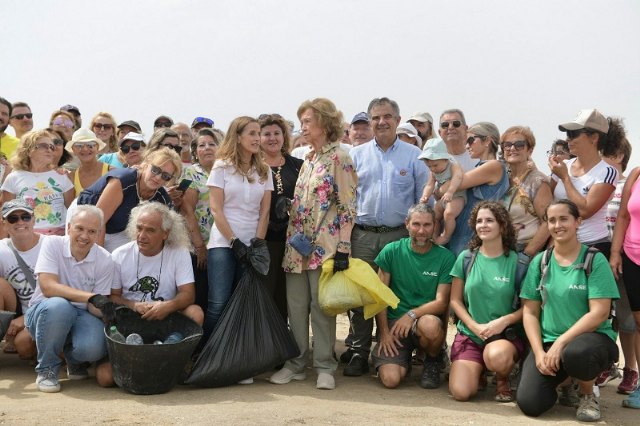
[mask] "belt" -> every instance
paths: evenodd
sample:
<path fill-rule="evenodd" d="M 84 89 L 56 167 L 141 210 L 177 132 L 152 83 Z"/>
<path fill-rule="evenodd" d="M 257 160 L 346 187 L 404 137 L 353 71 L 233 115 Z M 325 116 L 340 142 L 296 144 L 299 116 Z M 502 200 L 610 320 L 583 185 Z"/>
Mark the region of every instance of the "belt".
<path fill-rule="evenodd" d="M 405 225 L 401 225 L 393 227 L 387 226 L 371 226 L 367 225 L 355 224 L 355 227 L 362 230 L 377 233 L 385 233 L 399 230 L 405 228 Z"/>

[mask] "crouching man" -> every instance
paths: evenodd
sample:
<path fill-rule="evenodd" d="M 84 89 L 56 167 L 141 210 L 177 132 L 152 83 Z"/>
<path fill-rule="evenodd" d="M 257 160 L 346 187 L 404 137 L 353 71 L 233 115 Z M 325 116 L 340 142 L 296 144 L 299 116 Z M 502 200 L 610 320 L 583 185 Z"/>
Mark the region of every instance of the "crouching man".
<path fill-rule="evenodd" d="M 179 214 L 162 204 L 155 202 L 148 202 L 140 205 L 132 210 L 126 232 L 133 241 L 122 246 L 113 251 L 112 256 L 115 263 L 115 273 L 111 290 L 111 297 L 114 303 L 123 304 L 142 315 L 142 319 L 161 320 L 174 312 L 180 312 L 201 326 L 204 320 L 204 314 L 201 308 L 195 304 L 195 288 L 193 270 L 189 252 L 191 245 L 184 219 Z M 113 386 L 113 380 L 111 363 L 103 363 L 96 369 L 97 382 L 102 386 Z"/>
<path fill-rule="evenodd" d="M 434 230 L 435 213 L 432 208 L 425 204 L 419 204 L 410 208 L 405 222 L 410 237 L 386 244 L 374 261 L 379 267 L 379 276 L 384 283 L 390 287 L 400 300 L 397 309 L 388 308 L 376 316 L 380 340 L 372 355 L 373 361 L 383 385 L 388 388 L 395 388 L 401 383 L 402 379 L 410 373 L 412 351 L 418 348 L 422 349 L 426 354 L 423 373 L 420 384 L 424 388 L 437 388 L 440 384 L 439 354 L 446 337 L 446 316 L 452 278 L 450 273 L 455 260 L 454 255 L 446 249 L 432 242 Z"/>
<path fill-rule="evenodd" d="M 44 239 L 34 271 L 37 277 L 37 284 L 25 316 L 25 325 L 35 340 L 37 349 L 36 384 L 41 392 L 60 392 L 58 373 L 63 362 L 62 353 L 67 364 L 68 378 L 74 380 L 87 378 L 87 364 L 105 358 L 107 351 L 100 311 L 86 302 L 95 294 L 110 295 L 114 264 L 109 253 L 96 243 L 103 227 L 103 213 L 98 207 L 85 205 L 74 210 L 69 222 L 66 236 L 50 236 Z"/>

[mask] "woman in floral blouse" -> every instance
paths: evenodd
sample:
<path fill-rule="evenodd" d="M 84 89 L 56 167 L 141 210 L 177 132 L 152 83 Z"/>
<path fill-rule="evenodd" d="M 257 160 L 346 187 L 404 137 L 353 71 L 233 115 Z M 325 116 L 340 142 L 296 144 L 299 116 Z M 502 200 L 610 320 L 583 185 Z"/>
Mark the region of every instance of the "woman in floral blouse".
<path fill-rule="evenodd" d="M 318 305 L 318 284 L 323 261 L 334 258 L 334 271 L 347 269 L 352 226 L 355 216 L 357 177 L 349 154 L 340 147 L 339 140 L 343 133 L 342 114 L 329 99 L 318 98 L 304 103 L 298 108 L 297 115 L 301 122 L 302 133 L 313 149 L 307 155 L 296 184 L 290 215 L 283 266 L 287 275 L 287 300 L 290 326 L 300 350 L 300 356 L 288 361 L 282 369 L 270 377 L 270 382 L 282 385 L 293 380 L 305 380 L 304 370 L 309 351 L 309 314 L 314 337 L 313 364 L 318 373 L 317 389 L 335 389 L 335 382 L 333 376 L 338 363 L 333 356 L 336 328 L 335 317 L 325 315 Z M 301 233 L 312 240 L 315 246 L 309 257 L 299 253 L 291 244 L 291 236 Z"/>

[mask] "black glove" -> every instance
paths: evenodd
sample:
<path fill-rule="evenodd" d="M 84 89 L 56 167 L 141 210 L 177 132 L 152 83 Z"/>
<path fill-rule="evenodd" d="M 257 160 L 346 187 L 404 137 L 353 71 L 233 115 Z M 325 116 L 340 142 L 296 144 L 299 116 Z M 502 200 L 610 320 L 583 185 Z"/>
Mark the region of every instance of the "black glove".
<path fill-rule="evenodd" d="M 240 239 L 236 238 L 233 241 L 231 246 L 233 253 L 237 260 L 243 262 L 247 260 L 248 247 Z"/>
<path fill-rule="evenodd" d="M 248 257 L 251 264 L 254 269 L 261 275 L 266 276 L 269 270 L 270 260 L 270 254 L 268 249 L 266 240 L 258 238 L 251 238 L 251 244 L 248 251 Z"/>
<path fill-rule="evenodd" d="M 334 266 L 333 271 L 334 273 L 348 269 L 349 265 L 349 255 L 346 253 L 337 251 L 334 257 Z"/>
<path fill-rule="evenodd" d="M 275 204 L 274 211 L 276 219 L 281 220 L 287 219 L 289 216 L 289 212 L 292 202 L 291 200 L 284 196 L 277 197 Z"/>

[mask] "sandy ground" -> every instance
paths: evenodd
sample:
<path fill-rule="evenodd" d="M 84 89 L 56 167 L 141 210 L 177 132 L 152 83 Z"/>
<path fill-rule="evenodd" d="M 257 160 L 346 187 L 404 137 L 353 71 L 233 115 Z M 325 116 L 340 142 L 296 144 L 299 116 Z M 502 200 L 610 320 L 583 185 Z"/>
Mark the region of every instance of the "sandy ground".
<path fill-rule="evenodd" d="M 14 356 L 0 353 L 0 424 L 97 424 L 120 425 L 173 424 L 362 424 L 435 424 L 440 425 L 481 424 L 575 424 L 575 410 L 558 405 L 539 420 L 524 417 L 514 403 L 497 404 L 492 399 L 495 388 L 491 385 L 470 403 L 456 403 L 448 393 L 446 383 L 436 390 L 423 390 L 418 384 L 421 368 L 413 368 L 413 374 L 396 390 L 385 390 L 374 375 L 362 377 L 343 377 L 341 369 L 336 373 L 337 390 L 323 391 L 315 389 L 315 373 L 309 368 L 306 381 L 280 385 L 270 384 L 267 380 L 269 373 L 258 377 L 253 385 L 239 385 L 218 389 L 205 389 L 186 386 L 178 386 L 164 395 L 142 396 L 129 394 L 117 388 L 100 389 L 92 378 L 82 381 L 61 380 L 62 393 L 47 394 L 36 391 L 34 367 Z M 615 393 L 617 380 L 602 389 L 601 403 L 603 411 L 603 424 L 628 425 L 639 424 L 640 412 L 620 407 L 622 396 Z M 338 320 L 338 342 L 335 350 L 339 354 L 344 350 L 343 340 L 347 333 L 348 323 L 345 315 L 339 315 Z M 449 342 L 453 336 L 453 327 L 450 327 Z"/>

